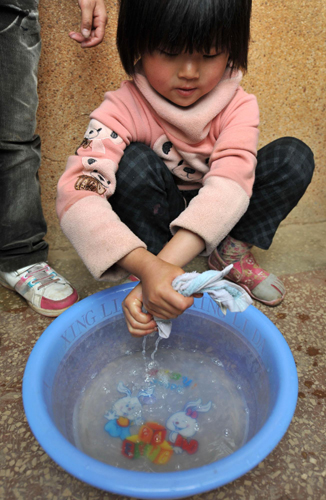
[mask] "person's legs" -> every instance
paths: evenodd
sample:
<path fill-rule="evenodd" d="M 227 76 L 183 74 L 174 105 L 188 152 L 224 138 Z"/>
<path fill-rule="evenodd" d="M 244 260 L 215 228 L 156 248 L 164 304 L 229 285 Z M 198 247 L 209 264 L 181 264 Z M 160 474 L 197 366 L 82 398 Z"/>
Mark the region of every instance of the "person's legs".
<path fill-rule="evenodd" d="M 34 9 L 24 11 L 17 7 L 0 6 L 0 55 L 1 67 L 0 90 L 0 263 L 0 271 L 12 271 L 47 258 L 48 245 L 43 239 L 46 232 L 46 225 L 42 211 L 38 173 L 40 162 L 40 138 L 34 134 L 36 123 L 36 112 L 38 103 L 37 88 L 37 72 L 41 46 L 37 7 L 36 1 Z"/>
<path fill-rule="evenodd" d="M 280 223 L 298 203 L 310 183 L 314 168 L 314 161 L 312 151 L 302 142 L 290 136 L 277 140 L 267 145 L 258 152 L 256 176 L 252 197 L 247 211 L 220 246 L 210 257 L 209 262 L 211 268 L 220 269 L 227 264 L 234 263 L 234 268 L 229 275 L 230 279 L 242 285 L 254 298 L 269 305 L 276 305 L 282 301 L 284 296 L 284 286 L 277 277 L 260 268 L 249 249 L 254 245 L 263 249 L 268 249 L 272 242 L 275 233 Z"/>
<path fill-rule="evenodd" d="M 3 1 L 0 6 L 0 64 L 1 68 L 0 89 L 0 266 L 0 283 L 7 288 L 15 290 L 26 299 L 30 306 L 40 313 L 49 316 L 56 316 L 79 299 L 77 293 L 66 280 L 45 263 L 48 252 L 48 245 L 44 240 L 46 225 L 42 211 L 38 173 L 40 162 L 40 138 L 35 134 L 36 114 L 38 102 L 37 89 L 37 74 L 41 45 L 37 0 L 9 0 L 6 6 Z"/>
<path fill-rule="evenodd" d="M 157 255 L 172 236 L 168 225 L 185 209 L 185 202 L 184 198 L 175 184 L 173 176 L 162 160 L 146 145 L 139 143 L 132 143 L 126 150 L 116 175 L 117 185 L 114 195 L 110 197 L 109 201 L 113 209 L 124 223 L 146 244 L 149 251 Z"/>

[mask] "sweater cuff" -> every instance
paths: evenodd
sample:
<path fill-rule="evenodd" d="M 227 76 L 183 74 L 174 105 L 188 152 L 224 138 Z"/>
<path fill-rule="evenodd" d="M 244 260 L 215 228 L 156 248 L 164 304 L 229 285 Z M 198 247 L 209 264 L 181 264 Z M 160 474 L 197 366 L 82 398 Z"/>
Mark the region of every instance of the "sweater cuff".
<path fill-rule="evenodd" d="M 246 211 L 249 204 L 249 197 L 240 185 L 234 181 L 227 178 L 215 176 L 210 176 L 206 181 L 204 185 L 200 190 L 197 196 L 192 199 L 188 206 L 170 225 L 170 229 L 173 235 L 181 228 L 186 229 L 200 236 L 205 241 L 205 250 L 200 254 L 203 256 L 208 256 L 228 234 Z"/>
<path fill-rule="evenodd" d="M 96 196 L 88 196 L 75 203 L 64 215 L 61 220 L 61 226 L 64 233 L 70 241 L 91 273 L 96 279 L 101 280 L 116 281 L 122 279 L 129 274 L 115 263 L 132 251 L 139 247 L 146 248 L 145 243 L 140 240 L 119 218 L 116 213 L 112 210 L 107 200 Z"/>

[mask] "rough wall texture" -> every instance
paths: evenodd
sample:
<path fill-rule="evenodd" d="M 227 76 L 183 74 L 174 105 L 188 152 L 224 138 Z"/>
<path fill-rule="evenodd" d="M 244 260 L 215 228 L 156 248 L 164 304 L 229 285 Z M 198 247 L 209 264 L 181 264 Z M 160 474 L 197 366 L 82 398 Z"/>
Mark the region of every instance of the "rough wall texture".
<path fill-rule="evenodd" d="M 253 0 L 252 35 L 248 72 L 243 81 L 243 87 L 257 96 L 261 110 L 260 147 L 279 137 L 290 135 L 295 136 L 308 144 L 315 154 L 316 168 L 314 179 L 303 199 L 283 224 L 306 224 L 326 220 L 326 180 L 325 165 L 326 161 L 325 90 L 326 85 L 325 42 L 326 4 L 324 0 L 305 0 L 290 2 L 283 0 Z M 54 208 L 57 181 L 65 166 L 67 156 L 75 151 L 76 146 L 80 144 L 88 123 L 88 115 L 102 100 L 105 91 L 117 88 L 124 76 L 115 47 L 115 35 L 117 16 L 117 1 L 107 0 L 109 19 L 104 42 L 98 47 L 84 50 L 68 37 L 68 31 L 78 28 L 80 17 L 78 5 L 71 0 L 40 0 L 40 17 L 42 28 L 43 47 L 39 75 L 39 91 L 38 132 L 42 138 L 42 165 L 40 173 L 44 211 L 49 228 L 47 238 L 54 247 L 64 248 L 68 244 L 59 229 Z"/>

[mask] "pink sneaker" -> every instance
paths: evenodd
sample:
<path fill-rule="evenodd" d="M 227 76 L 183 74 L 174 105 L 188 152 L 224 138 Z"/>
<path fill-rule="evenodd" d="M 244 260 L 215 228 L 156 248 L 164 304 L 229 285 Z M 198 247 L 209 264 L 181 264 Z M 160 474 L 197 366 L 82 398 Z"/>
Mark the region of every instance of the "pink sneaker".
<path fill-rule="evenodd" d="M 71 284 L 55 271 L 45 262 L 41 262 L 33 265 L 27 266 L 16 271 L 10 272 L 0 272 L 0 282 L 3 286 L 20 294 L 28 303 L 30 307 L 40 314 L 50 317 L 56 317 L 72 305 L 78 301 L 78 296 L 77 291 L 70 285 Z"/>
<path fill-rule="evenodd" d="M 221 271 L 232 262 L 233 268 L 225 278 L 236 283 L 246 290 L 249 295 L 254 299 L 268 306 L 274 306 L 278 305 L 283 301 L 285 294 L 285 288 L 282 282 L 274 275 L 260 268 L 258 264 L 250 250 L 251 247 L 245 243 L 239 242 L 228 236 L 226 242 L 228 250 L 228 262 L 223 260 L 217 250 L 213 251 L 208 260 L 209 268 Z M 240 259 L 235 261 L 236 258 Z"/>

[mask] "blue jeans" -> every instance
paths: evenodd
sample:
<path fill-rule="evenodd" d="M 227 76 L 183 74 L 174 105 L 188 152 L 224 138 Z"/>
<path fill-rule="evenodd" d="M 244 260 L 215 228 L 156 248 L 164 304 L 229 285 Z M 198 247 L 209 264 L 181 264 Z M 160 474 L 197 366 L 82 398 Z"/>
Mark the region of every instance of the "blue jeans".
<path fill-rule="evenodd" d="M 43 240 L 46 232 L 46 225 L 42 211 L 38 173 L 40 162 L 40 138 L 35 134 L 36 114 L 38 104 L 37 87 L 37 74 L 41 45 L 37 0 L 0 0 L 0 165 L 0 271 L 10 271 L 47 259 L 48 244 Z"/>

